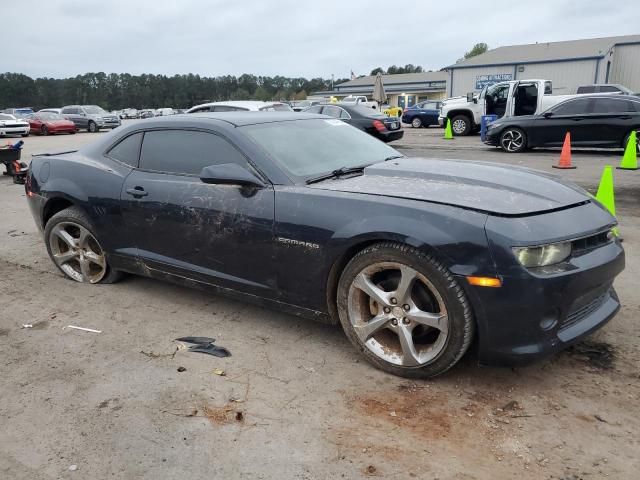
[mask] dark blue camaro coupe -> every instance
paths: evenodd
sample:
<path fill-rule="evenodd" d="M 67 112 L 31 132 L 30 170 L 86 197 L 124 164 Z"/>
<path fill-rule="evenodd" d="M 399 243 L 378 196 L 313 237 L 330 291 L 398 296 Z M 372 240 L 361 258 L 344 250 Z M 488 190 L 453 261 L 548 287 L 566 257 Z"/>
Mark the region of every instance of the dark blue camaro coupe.
<path fill-rule="evenodd" d="M 376 367 L 405 377 L 430 377 L 444 372 L 457 362 L 475 341 L 480 363 L 513 365 L 558 351 L 605 324 L 621 307 L 612 284 L 624 267 L 624 251 L 611 231 L 616 220 L 584 190 L 550 175 L 520 168 L 467 161 L 409 159 L 367 134 L 336 119 L 318 115 L 276 112 L 270 113 L 195 114 L 154 119 L 120 128 L 80 151 L 33 157 L 26 184 L 28 201 L 37 225 L 42 229 L 49 256 L 65 276 L 78 282 L 112 283 L 126 272 L 204 287 L 305 316 L 341 324 L 349 340 Z"/>

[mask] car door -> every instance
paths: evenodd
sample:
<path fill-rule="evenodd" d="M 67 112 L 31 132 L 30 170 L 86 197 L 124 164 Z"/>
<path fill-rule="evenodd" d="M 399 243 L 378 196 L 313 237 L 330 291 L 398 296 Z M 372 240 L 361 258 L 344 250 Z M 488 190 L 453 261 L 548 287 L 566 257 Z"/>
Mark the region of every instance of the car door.
<path fill-rule="evenodd" d="M 616 96 L 594 98 L 593 110 L 590 116 L 590 136 L 591 134 L 590 143 L 594 146 L 598 145 L 605 146 L 620 146 L 624 138 L 633 126 L 632 120 L 635 115 L 635 109 L 633 104 L 623 96 Z"/>
<path fill-rule="evenodd" d="M 538 146 L 559 146 L 563 144 L 566 133 L 570 132 L 572 145 L 587 144 L 593 136 L 592 120 L 590 116 L 593 102 L 591 97 L 571 99 L 557 105 L 541 115 L 537 116 L 531 123 L 526 132 L 529 138 L 529 145 L 533 147 Z"/>
<path fill-rule="evenodd" d="M 125 180 L 121 196 L 123 216 L 127 228 L 134 232 L 138 255 L 147 267 L 156 272 L 160 271 L 223 287 L 241 290 L 264 296 L 273 296 L 274 282 L 272 259 L 274 209 L 274 192 L 272 186 L 261 188 L 232 185 L 204 184 L 198 176 L 204 167 L 218 164 L 237 163 L 248 169 L 253 170 L 247 159 L 230 141 L 214 131 L 170 129 L 145 131 L 142 143 L 139 164 Z"/>
<path fill-rule="evenodd" d="M 426 102 L 420 105 L 420 114 L 423 126 L 434 125 L 438 123 L 439 110 L 437 102 Z"/>

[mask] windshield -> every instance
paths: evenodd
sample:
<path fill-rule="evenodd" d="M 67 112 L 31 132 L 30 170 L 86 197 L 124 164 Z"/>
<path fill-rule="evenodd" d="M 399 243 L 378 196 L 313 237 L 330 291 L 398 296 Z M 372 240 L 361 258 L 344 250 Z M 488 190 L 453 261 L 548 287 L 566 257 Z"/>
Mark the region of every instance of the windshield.
<path fill-rule="evenodd" d="M 48 121 L 55 120 L 62 120 L 65 118 L 60 115 L 55 113 L 47 112 L 43 112 L 45 113 L 41 113 L 37 114 L 37 118 L 41 119 L 42 120 L 50 120 Z"/>
<path fill-rule="evenodd" d="M 87 114 L 101 114 L 108 113 L 100 107 L 98 106 L 87 106 L 83 108 Z"/>
<path fill-rule="evenodd" d="M 0 114 L 0 120 L 15 120 L 15 117 L 11 116 L 13 115 L 5 114 Z"/>
<path fill-rule="evenodd" d="M 275 162 L 298 179 L 312 177 L 344 167 L 349 168 L 381 162 L 391 156 L 401 155 L 395 150 L 368 134 L 337 119 L 311 119 L 252 125 L 243 127 L 244 132 L 258 145 L 263 148 Z"/>

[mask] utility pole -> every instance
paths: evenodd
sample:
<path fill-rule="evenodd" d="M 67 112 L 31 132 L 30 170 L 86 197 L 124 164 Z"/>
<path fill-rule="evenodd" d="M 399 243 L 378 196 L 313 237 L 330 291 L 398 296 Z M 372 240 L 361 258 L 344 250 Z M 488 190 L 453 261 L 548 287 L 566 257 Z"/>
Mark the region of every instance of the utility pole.
<path fill-rule="evenodd" d="M 333 92 L 334 88 L 334 75 L 332 72 L 331 77 L 331 89 Z"/>

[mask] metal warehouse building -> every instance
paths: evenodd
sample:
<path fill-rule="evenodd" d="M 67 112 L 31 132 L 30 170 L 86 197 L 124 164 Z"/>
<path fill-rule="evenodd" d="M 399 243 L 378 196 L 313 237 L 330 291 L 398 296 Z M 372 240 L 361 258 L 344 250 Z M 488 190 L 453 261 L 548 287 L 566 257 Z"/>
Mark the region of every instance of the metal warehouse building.
<path fill-rule="evenodd" d="M 403 107 L 412 105 L 426 99 L 435 100 L 444 99 L 447 95 L 446 83 L 448 75 L 443 71 L 428 72 L 386 75 L 382 75 L 383 84 L 388 98 L 389 104 Z M 331 95 L 340 99 L 350 95 L 364 95 L 371 97 L 376 76 L 365 76 L 336 85 L 333 91 L 314 92 L 314 95 L 326 96 Z"/>
<path fill-rule="evenodd" d="M 553 81 L 553 94 L 573 94 L 579 85 L 598 83 L 612 83 L 621 84 L 636 92 L 640 92 L 640 35 L 611 37 L 500 47 L 445 68 L 448 73 L 448 95 L 453 96 L 464 95 L 468 92 L 481 90 L 486 84 L 509 80 L 526 79 L 547 79 Z"/>

